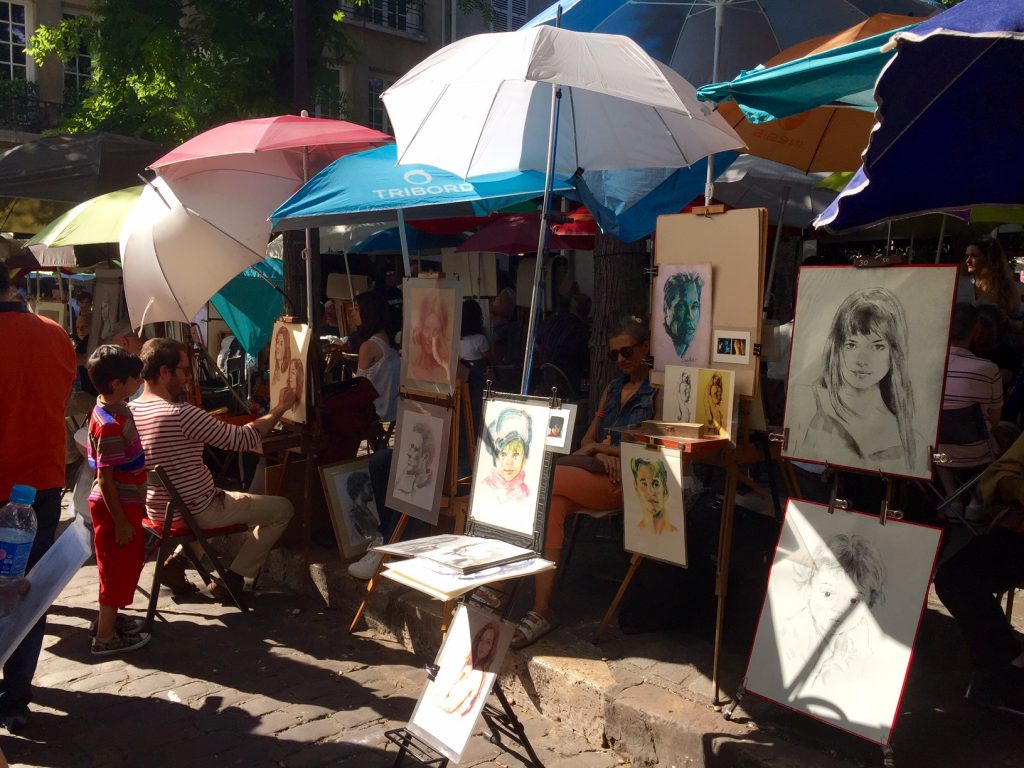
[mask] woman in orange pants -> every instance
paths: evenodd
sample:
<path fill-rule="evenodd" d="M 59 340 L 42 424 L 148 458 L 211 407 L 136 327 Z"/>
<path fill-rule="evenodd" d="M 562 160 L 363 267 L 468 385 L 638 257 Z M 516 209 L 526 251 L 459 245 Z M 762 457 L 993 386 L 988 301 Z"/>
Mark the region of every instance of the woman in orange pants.
<path fill-rule="evenodd" d="M 574 465 L 560 465 L 556 467 L 548 513 L 544 557 L 558 563 L 562 553 L 566 517 L 580 509 L 609 510 L 621 508 L 622 500 L 619 435 L 609 429 L 638 426 L 655 415 L 654 401 L 656 392 L 650 383 L 644 360 L 649 352 L 649 331 L 639 318 L 629 317 L 622 321 L 608 341 L 608 355 L 619 367 L 621 374 L 610 382 L 603 393 L 598 410 L 571 461 Z M 534 606 L 518 624 L 512 644 L 516 649 L 532 643 L 555 627 L 555 618 L 550 603 L 556 571 L 549 571 L 536 576 L 536 592 Z"/>

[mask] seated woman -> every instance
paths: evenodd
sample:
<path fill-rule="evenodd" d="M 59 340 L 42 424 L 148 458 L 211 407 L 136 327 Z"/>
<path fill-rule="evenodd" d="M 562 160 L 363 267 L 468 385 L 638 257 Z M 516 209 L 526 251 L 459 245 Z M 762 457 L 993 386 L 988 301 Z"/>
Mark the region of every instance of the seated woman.
<path fill-rule="evenodd" d="M 638 426 L 655 415 L 655 391 L 649 381 L 648 370 L 643 361 L 649 352 L 649 331 L 639 318 L 629 317 L 622 320 L 608 341 L 608 357 L 616 362 L 621 374 L 610 382 L 602 395 L 597 413 L 582 440 L 581 448 L 573 454 L 568 463 L 556 466 L 548 513 L 544 557 L 557 563 L 562 553 L 565 521 L 569 515 L 581 509 L 610 510 L 621 508 L 623 501 L 621 480 L 619 435 L 609 429 Z M 512 647 L 521 648 L 532 643 L 555 627 L 555 617 L 550 604 L 556 570 L 536 575 L 536 591 L 533 609 L 524 616 L 517 627 Z"/>
<path fill-rule="evenodd" d="M 367 378 L 377 391 L 379 397 L 373 402 L 380 420 L 388 422 L 394 421 L 396 414 L 400 372 L 400 356 L 386 330 L 389 308 L 382 294 L 375 292 L 366 292 L 356 296 L 353 316 L 363 340 L 358 350 L 358 367 L 355 375 Z"/>

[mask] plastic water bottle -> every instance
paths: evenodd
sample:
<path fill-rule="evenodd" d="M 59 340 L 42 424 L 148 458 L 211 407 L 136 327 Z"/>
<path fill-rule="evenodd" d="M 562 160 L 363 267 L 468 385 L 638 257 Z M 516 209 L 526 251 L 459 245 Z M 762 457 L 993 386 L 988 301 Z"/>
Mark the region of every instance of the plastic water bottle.
<path fill-rule="evenodd" d="M 32 486 L 14 485 L 11 491 L 8 503 L 0 509 L 0 586 L 16 582 L 24 576 L 29 556 L 37 529 L 37 520 L 32 506 L 36 496 L 36 491 Z"/>

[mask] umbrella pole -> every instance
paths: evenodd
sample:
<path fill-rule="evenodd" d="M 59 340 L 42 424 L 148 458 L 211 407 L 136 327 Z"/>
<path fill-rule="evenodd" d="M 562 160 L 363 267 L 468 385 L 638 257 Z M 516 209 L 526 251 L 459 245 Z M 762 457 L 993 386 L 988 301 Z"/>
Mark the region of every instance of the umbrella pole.
<path fill-rule="evenodd" d="M 788 201 L 790 194 L 790 186 L 785 186 L 783 194 L 780 209 L 779 218 L 777 222 L 773 248 L 767 278 L 763 304 L 763 311 L 766 313 L 771 298 L 777 258 L 785 214 L 788 206 Z"/>
<path fill-rule="evenodd" d="M 354 302 L 355 298 L 354 294 L 354 290 L 351 278 L 351 274 L 347 251 L 343 251 L 343 256 L 350 297 L 350 301 Z"/>
<path fill-rule="evenodd" d="M 408 242 L 407 233 L 405 227 L 404 209 L 399 208 L 396 211 L 397 216 L 399 237 L 401 246 L 403 260 L 404 272 L 404 277 L 411 277 L 411 269 Z"/>
<path fill-rule="evenodd" d="M 307 227 L 305 231 L 305 270 L 307 301 L 307 321 L 311 330 L 315 330 L 315 316 L 312 271 L 312 243 L 311 230 Z M 303 184 L 307 183 L 309 176 L 309 152 L 308 147 L 303 147 Z"/>
<path fill-rule="evenodd" d="M 559 86 L 553 84 L 552 89 L 546 174 L 536 258 L 531 297 L 529 317 L 520 394 L 528 394 L 532 367 L 535 338 L 537 330 L 537 317 L 542 306 L 539 302 L 545 248 L 547 243 L 549 210 L 553 178 L 556 147 L 556 133 L 561 94 Z M 561 10 L 559 6 L 558 17 L 560 22 Z"/>
<path fill-rule="evenodd" d="M 719 82 L 719 77 L 721 46 L 721 38 L 724 25 L 724 12 L 726 0 L 715 0 L 715 34 L 714 38 L 712 82 Z M 711 205 L 714 187 L 715 171 L 714 154 L 707 156 L 707 170 L 705 190 L 705 205 Z"/>
<path fill-rule="evenodd" d="M 946 226 L 946 214 L 940 214 L 942 218 L 941 219 L 938 241 L 935 257 L 935 263 L 937 264 L 940 262 Z"/>

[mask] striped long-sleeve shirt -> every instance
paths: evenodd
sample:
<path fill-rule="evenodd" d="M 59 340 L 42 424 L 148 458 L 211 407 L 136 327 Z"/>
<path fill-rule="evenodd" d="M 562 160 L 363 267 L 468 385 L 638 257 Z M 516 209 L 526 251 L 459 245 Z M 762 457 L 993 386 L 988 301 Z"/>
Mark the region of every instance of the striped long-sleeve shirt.
<path fill-rule="evenodd" d="M 161 399 L 146 399 L 132 402 L 130 406 L 145 453 L 147 470 L 159 465 L 167 471 L 171 481 L 193 514 L 199 513 L 209 505 L 216 491 L 213 477 L 203 461 L 203 451 L 206 444 L 226 450 L 256 452 L 262 448 L 262 436 L 253 424 L 237 426 L 218 421 L 201 409 L 187 403 L 174 403 Z M 153 521 L 162 522 L 169 496 L 161 486 L 152 484 L 148 488 L 146 501 L 147 513 Z"/>

